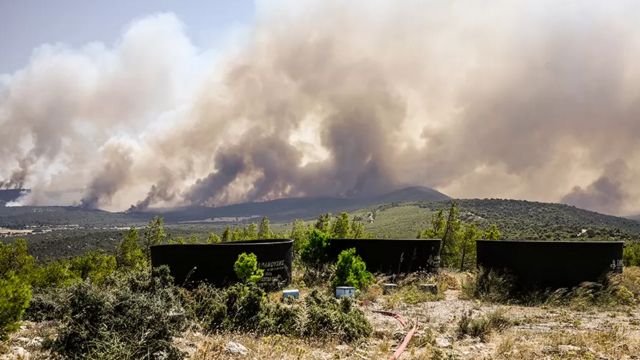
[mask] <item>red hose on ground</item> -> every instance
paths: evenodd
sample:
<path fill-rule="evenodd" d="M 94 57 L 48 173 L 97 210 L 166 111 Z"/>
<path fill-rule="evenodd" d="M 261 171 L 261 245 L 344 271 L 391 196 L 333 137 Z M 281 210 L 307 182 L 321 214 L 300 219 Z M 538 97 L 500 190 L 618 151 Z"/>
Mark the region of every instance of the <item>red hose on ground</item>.
<path fill-rule="evenodd" d="M 414 335 L 417 330 L 417 323 L 414 322 L 414 325 L 410 331 L 408 332 L 403 341 L 398 347 L 394 353 L 389 359 L 390 360 L 395 360 L 399 359 L 399 358 L 406 349 L 411 339 Z"/>
<path fill-rule="evenodd" d="M 377 313 L 388 316 L 393 317 L 398 320 L 401 324 L 401 325 L 405 326 L 406 324 L 406 320 L 399 314 L 393 312 L 381 310 L 374 310 L 371 312 Z"/>
<path fill-rule="evenodd" d="M 398 346 L 394 353 L 388 360 L 397 360 L 402 354 L 406 349 L 411 339 L 415 334 L 417 330 L 417 322 L 413 320 L 413 327 L 405 336 L 402 343 Z M 373 310 L 373 312 L 392 317 L 399 321 L 401 325 L 406 326 L 406 320 L 399 314 L 393 312 L 387 311 L 377 310 Z"/>

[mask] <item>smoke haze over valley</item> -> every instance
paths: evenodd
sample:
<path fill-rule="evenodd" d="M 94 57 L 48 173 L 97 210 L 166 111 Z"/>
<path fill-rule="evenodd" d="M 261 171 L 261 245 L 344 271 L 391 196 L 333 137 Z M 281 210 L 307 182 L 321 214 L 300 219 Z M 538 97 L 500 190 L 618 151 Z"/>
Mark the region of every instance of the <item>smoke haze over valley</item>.
<path fill-rule="evenodd" d="M 173 13 L 159 13 L 132 20 L 115 43 L 92 42 L 78 48 L 58 43 L 39 45 L 23 68 L 0 77 L 0 189 L 28 188 L 32 191 L 19 199 L 20 205 L 72 205 L 113 210 L 192 205 L 218 206 L 242 202 L 305 196 L 368 197 L 411 185 L 427 186 L 457 198 L 495 197 L 561 202 L 609 214 L 640 213 L 640 39 L 639 4 L 628 0 L 614 3 L 538 1 L 437 1 L 372 1 L 332 2 L 257 1 L 254 21 L 230 35 L 224 46 L 208 48 L 194 44 L 183 21 Z"/>

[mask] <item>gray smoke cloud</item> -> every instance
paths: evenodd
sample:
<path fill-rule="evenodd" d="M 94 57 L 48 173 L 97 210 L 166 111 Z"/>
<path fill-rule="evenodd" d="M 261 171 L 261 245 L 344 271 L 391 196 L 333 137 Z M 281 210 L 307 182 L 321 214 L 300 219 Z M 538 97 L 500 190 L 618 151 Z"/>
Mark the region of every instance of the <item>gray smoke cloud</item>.
<path fill-rule="evenodd" d="M 155 15 L 133 22 L 113 47 L 93 43 L 79 50 L 50 44 L 36 50 L 28 66 L 16 73 L 0 77 L 0 159 L 0 187 L 26 186 L 35 190 L 21 200 L 25 204 L 49 204 L 48 194 L 81 188 L 74 201 L 88 207 L 141 210 L 151 206 L 189 205 L 219 205 L 243 201 L 307 195 L 367 196 L 405 185 L 428 185 L 455 197 L 502 197 L 564 202 L 617 215 L 640 210 L 640 191 L 634 181 L 640 174 L 640 92 L 640 26 L 635 18 L 640 6 L 630 1 L 612 3 L 587 2 L 523 1 L 398 2 L 258 1 L 256 21 L 227 49 L 199 49 L 190 42 L 179 20 L 171 14 Z"/>
<path fill-rule="evenodd" d="M 604 174 L 592 183 L 585 187 L 577 186 L 561 200 L 564 203 L 574 205 L 581 208 L 590 209 L 606 213 L 614 213 L 624 205 L 625 201 L 628 197 L 624 187 L 625 179 L 629 171 L 628 167 L 624 161 L 616 161 L 606 166 Z"/>
<path fill-rule="evenodd" d="M 87 208 L 94 208 L 109 205 L 113 196 L 129 179 L 133 161 L 132 160 L 131 150 L 125 145 L 111 142 L 102 150 L 102 156 L 104 160 L 99 171 L 89 185 L 85 195 L 81 201 L 80 206 Z"/>

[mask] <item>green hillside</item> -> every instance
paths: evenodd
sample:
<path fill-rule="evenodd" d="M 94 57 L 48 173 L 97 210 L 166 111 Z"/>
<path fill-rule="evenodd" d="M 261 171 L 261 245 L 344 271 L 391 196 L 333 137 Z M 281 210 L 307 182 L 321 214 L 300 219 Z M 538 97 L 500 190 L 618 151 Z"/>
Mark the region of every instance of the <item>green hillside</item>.
<path fill-rule="evenodd" d="M 640 223 L 632 220 L 597 213 L 562 204 L 545 203 L 513 200 L 487 199 L 470 199 L 466 200 L 458 200 L 462 219 L 467 222 L 472 222 L 484 227 L 494 223 L 499 227 L 505 239 L 539 239 L 554 240 L 578 238 L 579 234 L 586 230 L 579 238 L 594 240 L 628 240 L 640 238 Z M 415 237 L 418 231 L 428 226 L 432 212 L 448 208 L 449 202 L 444 202 L 418 202 L 382 205 L 359 210 L 356 214 L 365 218 L 370 213 L 375 213 L 375 222 L 366 224 L 366 230 L 379 237 Z"/>

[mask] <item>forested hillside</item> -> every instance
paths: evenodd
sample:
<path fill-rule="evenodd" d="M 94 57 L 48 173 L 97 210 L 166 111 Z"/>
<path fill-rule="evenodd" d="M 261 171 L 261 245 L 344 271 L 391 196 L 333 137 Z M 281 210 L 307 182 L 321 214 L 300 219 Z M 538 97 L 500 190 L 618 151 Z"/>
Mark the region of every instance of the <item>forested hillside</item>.
<path fill-rule="evenodd" d="M 477 223 L 480 227 L 496 224 L 505 239 L 530 239 L 551 240 L 574 239 L 605 240 L 631 240 L 640 238 L 640 223 L 629 219 L 601 214 L 566 205 L 515 200 L 487 199 L 470 199 L 466 200 L 457 200 L 460 207 L 461 217 L 464 221 Z M 418 230 L 427 227 L 431 212 L 447 208 L 449 203 L 445 202 L 418 202 L 399 204 L 387 204 L 361 210 L 357 214 L 364 216 L 369 213 L 375 214 L 375 222 L 366 225 L 367 230 L 379 236 L 390 237 L 396 236 L 407 237 L 415 236 Z"/>

